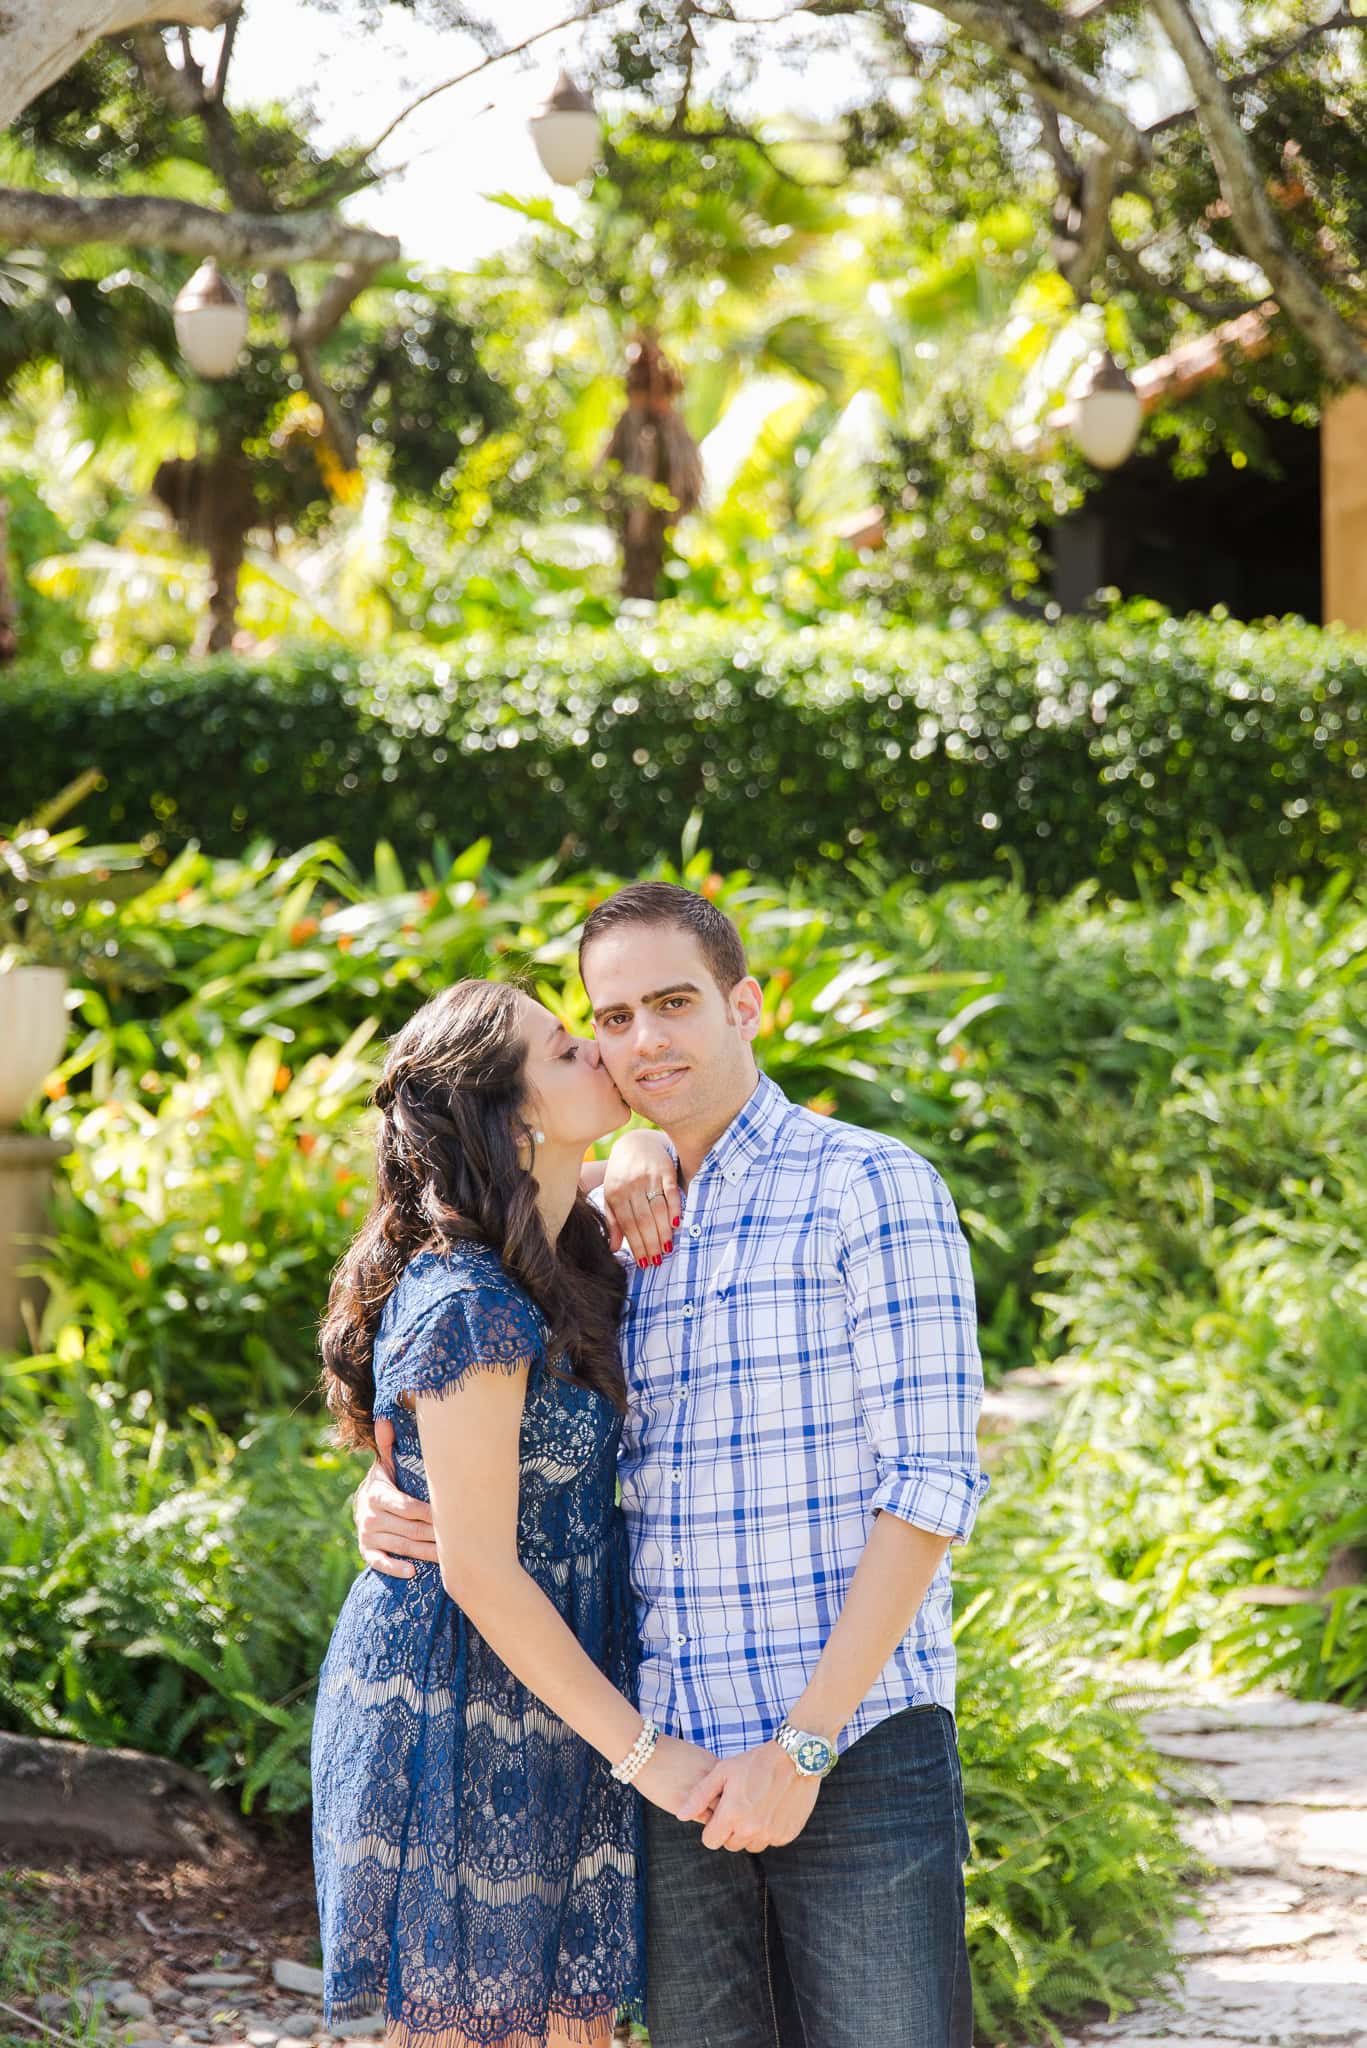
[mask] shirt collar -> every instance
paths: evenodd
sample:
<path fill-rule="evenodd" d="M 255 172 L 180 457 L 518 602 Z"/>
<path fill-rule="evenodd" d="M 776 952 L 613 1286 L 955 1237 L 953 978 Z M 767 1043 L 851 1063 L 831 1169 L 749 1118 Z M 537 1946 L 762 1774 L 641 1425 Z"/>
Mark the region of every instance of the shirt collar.
<path fill-rule="evenodd" d="M 705 1174 L 718 1175 L 730 1182 L 737 1180 L 754 1164 L 770 1151 L 780 1127 L 793 1108 L 778 1086 L 762 1073 L 756 1087 L 741 1109 L 707 1153 L 694 1180 Z"/>

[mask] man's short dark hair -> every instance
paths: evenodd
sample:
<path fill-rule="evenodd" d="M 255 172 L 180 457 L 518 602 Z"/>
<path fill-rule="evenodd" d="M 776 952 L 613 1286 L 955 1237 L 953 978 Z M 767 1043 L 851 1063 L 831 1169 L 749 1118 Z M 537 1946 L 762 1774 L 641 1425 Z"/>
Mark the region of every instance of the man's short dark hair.
<path fill-rule="evenodd" d="M 586 951 L 595 939 L 628 926 L 668 926 L 695 937 L 713 978 L 725 996 L 749 973 L 741 937 L 734 923 L 703 896 L 691 890 L 665 882 L 641 882 L 622 888 L 592 910 L 586 919 L 578 948 L 581 974 Z"/>

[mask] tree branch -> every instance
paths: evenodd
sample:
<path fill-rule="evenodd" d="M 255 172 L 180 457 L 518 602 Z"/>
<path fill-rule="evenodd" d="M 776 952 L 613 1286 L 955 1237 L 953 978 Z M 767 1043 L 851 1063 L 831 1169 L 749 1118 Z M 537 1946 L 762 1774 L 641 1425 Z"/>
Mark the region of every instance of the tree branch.
<path fill-rule="evenodd" d="M 18 246 L 69 247 L 87 243 L 116 242 L 156 248 L 244 267 L 287 268 L 318 261 L 378 267 L 401 256 L 398 239 L 350 225 L 325 212 L 279 216 L 218 212 L 192 203 L 147 195 L 66 196 L 0 186 L 0 241 Z"/>
<path fill-rule="evenodd" d="M 359 151 L 359 159 L 364 160 L 381 147 L 404 121 L 435 97 L 475 77 L 492 66 L 521 53 L 547 37 L 622 4 L 622 0 L 584 0 L 584 4 L 568 15 L 528 35 L 521 41 L 487 55 L 477 63 L 426 90 L 401 110 L 371 142 Z"/>
<path fill-rule="evenodd" d="M 3 11 L 4 63 L 0 67 L 0 130 L 8 127 L 45 89 L 62 77 L 99 39 L 122 35 L 144 24 L 162 21 L 215 29 L 226 20 L 236 0 L 6 0 Z"/>
<path fill-rule="evenodd" d="M 315 347 L 321 345 L 332 333 L 354 300 L 367 287 L 383 266 L 379 263 L 360 264 L 342 263 L 336 268 L 311 306 L 301 308 L 293 325 L 291 337 L 296 346 Z"/>
<path fill-rule="evenodd" d="M 1081 72 L 1054 54 L 1040 29 L 1022 8 L 989 0 L 923 0 L 925 4 L 980 43 L 995 51 L 1035 94 L 1103 142 L 1117 160 L 1117 169 L 1146 162 L 1150 150 L 1144 135 L 1118 104 L 1105 98 Z M 909 50 L 912 46 L 897 9 L 883 0 L 876 10 L 888 29 Z"/>
<path fill-rule="evenodd" d="M 149 91 L 163 99 L 173 112 L 183 117 L 194 117 L 201 111 L 204 97 L 202 81 L 197 85 L 193 76 L 171 62 L 160 28 L 146 25 L 135 30 L 129 40 L 137 67 Z"/>
<path fill-rule="evenodd" d="M 1329 32 L 1347 28 L 1365 29 L 1367 21 L 1340 7 L 1335 13 L 1308 27 L 1252 68 L 1225 82 L 1224 91 L 1231 94 L 1243 91 L 1279 69 Z M 1199 108 L 1195 105 L 1164 117 L 1149 125 L 1143 132 L 1150 140 L 1197 119 Z"/>
<path fill-rule="evenodd" d="M 1194 94 L 1198 116 L 1231 218 L 1245 253 L 1258 264 L 1284 313 L 1310 342 L 1333 381 L 1367 384 L 1367 350 L 1284 239 L 1250 146 L 1187 0 L 1149 0 L 1149 5 L 1184 66 Z"/>
<path fill-rule="evenodd" d="M 1100 262 L 1110 231 L 1110 209 L 1116 186 L 1117 166 L 1113 153 L 1102 145 L 1092 151 L 1082 168 L 1080 189 L 1067 224 L 1071 249 L 1065 248 L 1060 270 L 1080 303 L 1090 298 L 1092 281 Z"/>
<path fill-rule="evenodd" d="M 242 17 L 242 0 L 238 0 L 227 21 L 222 42 L 219 50 L 213 79 L 208 88 L 210 96 L 219 102 L 223 101 L 226 79 Z"/>
<path fill-rule="evenodd" d="M 788 183 L 807 190 L 844 189 L 849 182 L 846 178 L 822 179 L 801 177 L 785 168 L 773 155 L 773 148 L 785 146 L 830 146 L 832 138 L 824 135 L 782 138 L 774 144 L 767 144 L 751 131 L 736 123 L 727 122 L 717 127 L 706 129 L 675 129 L 671 126 L 648 131 L 672 142 L 702 146 L 724 141 L 734 142 L 752 148 L 776 176 Z"/>
<path fill-rule="evenodd" d="M 1035 104 L 1045 145 L 1057 173 L 1061 189 L 1072 198 L 1080 190 L 1082 175 L 1081 167 L 1068 148 L 1062 134 L 1057 111 L 1052 105 L 1035 95 Z"/>
<path fill-rule="evenodd" d="M 1109 237 L 1109 247 L 1134 285 L 1143 292 L 1183 305 L 1215 326 L 1255 310 L 1267 311 L 1270 304 L 1266 299 L 1241 297 L 1219 300 L 1186 290 L 1155 275 L 1144 265 L 1138 252 L 1128 247 L 1112 232 Z"/>
<path fill-rule="evenodd" d="M 1071 33 L 1088 26 L 1111 11 L 1119 0 L 1069 0 L 1062 10 L 1065 31 Z"/>

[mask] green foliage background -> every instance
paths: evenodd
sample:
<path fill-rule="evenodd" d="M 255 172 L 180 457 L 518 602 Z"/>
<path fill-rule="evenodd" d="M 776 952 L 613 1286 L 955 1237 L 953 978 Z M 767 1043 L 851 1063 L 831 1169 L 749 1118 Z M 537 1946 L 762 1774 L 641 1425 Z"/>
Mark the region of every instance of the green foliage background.
<path fill-rule="evenodd" d="M 704 618 L 508 641 L 474 636 L 456 652 L 388 663 L 300 652 L 270 663 L 165 664 L 117 675 L 23 672 L 9 686 L 0 812 L 90 763 L 102 768 L 108 788 L 89 805 L 91 829 L 191 838 L 222 854 L 259 830 L 290 846 L 328 832 L 357 860 L 383 837 L 407 859 L 441 832 L 487 830 L 510 861 L 535 861 L 557 847 L 625 871 L 650 862 L 700 808 L 718 861 L 770 873 L 802 872 L 873 853 L 928 883 L 1014 869 L 1031 889 L 1058 895 L 1088 873 L 1116 889 L 1202 873 L 1223 852 L 1257 885 L 1353 867 L 1367 846 L 1367 662 L 1360 642 L 1291 622 L 1262 628 L 1136 609 L 1111 619 L 1048 625 L 1005 617 L 976 632 L 831 626 L 792 633 Z"/>

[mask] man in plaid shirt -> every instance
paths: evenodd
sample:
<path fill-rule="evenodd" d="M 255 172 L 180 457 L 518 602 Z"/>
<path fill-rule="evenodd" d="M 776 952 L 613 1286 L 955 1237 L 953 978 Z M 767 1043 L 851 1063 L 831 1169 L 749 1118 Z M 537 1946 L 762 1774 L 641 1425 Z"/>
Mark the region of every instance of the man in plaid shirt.
<path fill-rule="evenodd" d="M 733 924 L 702 897 L 664 883 L 627 887 L 590 913 L 579 951 L 602 1060 L 627 1103 L 661 1127 L 672 1150 L 637 1134 L 615 1150 L 605 1195 L 614 1218 L 637 1253 L 622 1331 L 630 1407 L 618 1466 L 642 1633 L 641 1713 L 720 1759 L 678 1820 L 648 1805 L 648 2016 L 653 2048 L 892 2048 L 970 2048 L 972 2021 L 961 1868 L 968 1849 L 956 1739 L 948 1545 L 967 1537 L 988 1482 L 978 1469 L 974 1435 L 982 1390 L 969 1257 L 947 1189 L 930 1164 L 898 1141 L 795 1108 L 754 1064 L 762 1001 Z M 422 1504 L 392 1493 L 377 1472 L 361 1495 L 361 1551 L 377 1569 L 421 1549 Z"/>

